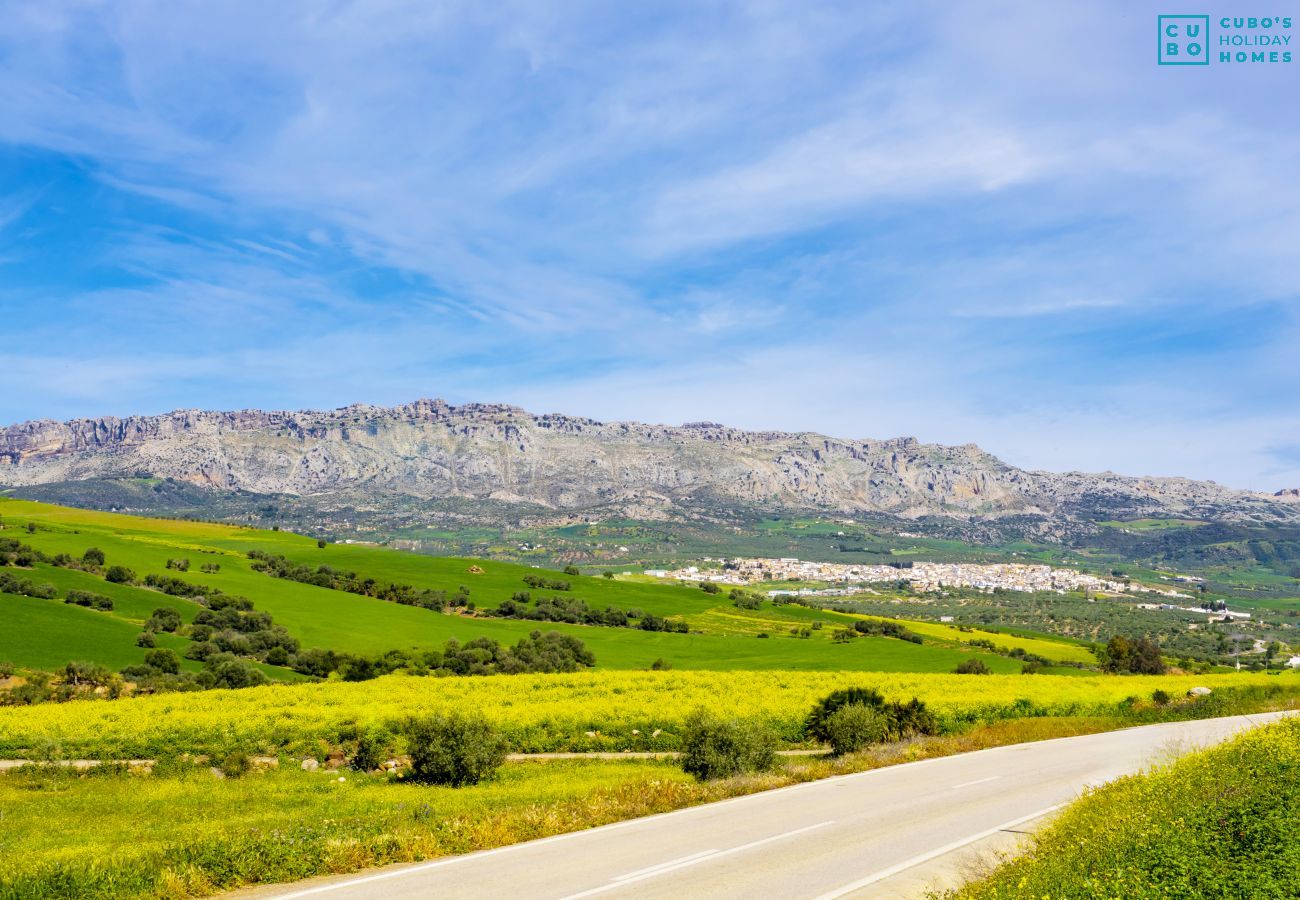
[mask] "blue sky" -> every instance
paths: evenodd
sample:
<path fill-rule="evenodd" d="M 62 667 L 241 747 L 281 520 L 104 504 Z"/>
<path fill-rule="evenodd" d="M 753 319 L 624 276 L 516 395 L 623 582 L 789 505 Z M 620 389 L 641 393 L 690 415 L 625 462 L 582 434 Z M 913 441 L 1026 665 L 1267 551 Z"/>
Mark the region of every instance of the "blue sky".
<path fill-rule="evenodd" d="M 177 2 L 9 1 L 0 38 L 0 363 L 11 389 L 0 395 L 0 422 L 198 408 L 315 408 L 440 396 L 612 419 L 721 421 L 739 426 L 978 444 L 1022 467 L 1191 475 L 1258 490 L 1300 485 L 1300 332 L 1296 262 L 1300 239 L 1300 125 L 1294 103 L 1299 65 L 1157 68 L 1154 7 L 1132 3 L 739 3 Z"/>

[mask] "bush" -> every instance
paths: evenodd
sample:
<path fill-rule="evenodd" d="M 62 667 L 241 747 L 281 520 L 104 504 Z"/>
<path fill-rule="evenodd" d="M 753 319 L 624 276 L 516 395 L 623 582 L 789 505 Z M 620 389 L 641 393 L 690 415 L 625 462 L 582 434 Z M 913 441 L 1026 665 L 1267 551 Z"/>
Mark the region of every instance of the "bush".
<path fill-rule="evenodd" d="M 154 632 L 146 630 L 137 635 L 136 646 L 148 649 L 156 647 L 156 641 Z"/>
<path fill-rule="evenodd" d="M 563 570 L 564 574 L 572 576 L 576 576 L 581 574 L 580 570 L 576 566 L 568 565 Z"/>
<path fill-rule="evenodd" d="M 205 661 L 205 669 L 198 675 L 197 684 L 206 689 L 225 688 L 234 689 L 264 685 L 269 681 L 265 674 L 252 666 L 248 662 L 225 653 L 210 653 Z M 193 658 L 188 651 L 187 657 Z M 207 647 L 215 646 L 207 643 Z"/>
<path fill-rule="evenodd" d="M 175 632 L 182 623 L 181 615 L 175 610 L 168 608 L 159 608 L 154 610 L 150 618 L 144 625 L 147 630 L 154 631 Z"/>
<path fill-rule="evenodd" d="M 125 566 L 115 565 L 109 567 L 105 573 L 105 578 L 109 583 L 128 584 L 134 582 L 136 577 L 134 572 Z"/>
<path fill-rule="evenodd" d="M 769 727 L 755 720 L 719 718 L 705 710 L 701 709 L 688 716 L 683 725 L 681 766 L 684 771 L 702 781 L 734 776 L 742 773 L 769 770 L 776 761 L 776 735 Z"/>
<path fill-rule="evenodd" d="M 166 648 L 149 649 L 144 656 L 145 664 L 167 674 L 180 674 L 180 658 L 173 649 Z"/>
<path fill-rule="evenodd" d="M 816 704 L 805 721 L 805 734 L 808 738 L 825 743 L 833 743 L 828 724 L 830 717 L 841 708 L 852 705 L 862 705 L 875 710 L 881 714 L 887 726 L 886 740 L 899 740 L 916 734 L 937 734 L 939 729 L 937 718 L 927 707 L 925 703 L 916 698 L 906 703 L 895 701 L 886 702 L 881 694 L 873 689 L 856 687 L 834 691 Z"/>
<path fill-rule="evenodd" d="M 391 737 L 387 733 L 374 729 L 366 731 L 359 736 L 356 751 L 353 755 L 350 765 L 353 769 L 364 772 L 379 769 L 388 758 L 390 749 Z"/>
<path fill-rule="evenodd" d="M 77 590 L 71 590 L 66 596 L 65 603 L 91 608 L 103 611 L 111 611 L 114 606 L 112 599 L 103 595 Z"/>
<path fill-rule="evenodd" d="M 838 756 L 857 751 L 871 744 L 888 741 L 891 733 L 889 720 L 879 709 L 865 704 L 853 703 L 841 707 L 828 716 L 824 724 L 826 734 L 834 755 Z"/>
<path fill-rule="evenodd" d="M 960 663 L 954 670 L 955 674 L 986 675 L 991 674 L 991 670 L 984 661 L 977 658 L 970 658 Z"/>
<path fill-rule="evenodd" d="M 82 562 L 88 565 L 101 566 L 105 565 L 105 555 L 103 551 L 95 547 L 91 547 L 85 551 L 82 558 Z"/>
<path fill-rule="evenodd" d="M 403 728 L 412 765 L 406 777 L 415 782 L 456 786 L 475 784 L 495 773 L 505 759 L 506 749 L 504 739 L 488 720 L 483 717 L 454 714 L 410 719 Z"/>
<path fill-rule="evenodd" d="M 252 767 L 251 759 L 246 753 L 235 751 L 225 756 L 219 766 L 220 771 L 229 778 L 236 778 L 241 777 L 249 773 Z"/>
<path fill-rule="evenodd" d="M 666 671 L 672 669 L 672 663 L 661 657 L 658 658 L 651 664 L 650 669 L 654 671 Z"/>
<path fill-rule="evenodd" d="M 825 743 L 830 743 L 830 737 L 826 722 L 832 714 L 842 707 L 850 705 L 861 705 L 883 711 L 885 704 L 884 697 L 875 689 L 854 687 L 834 691 L 816 703 L 805 721 L 805 734 L 811 739 Z"/>
<path fill-rule="evenodd" d="M 80 685 L 84 684 L 102 686 L 110 684 L 114 677 L 112 672 L 105 667 L 96 663 L 81 661 L 69 661 L 63 669 L 63 675 L 65 683 L 73 685 Z"/>
<path fill-rule="evenodd" d="M 1172 700 L 1172 696 L 1166 691 L 1162 689 L 1158 689 L 1152 693 L 1152 699 L 1154 703 L 1160 706 L 1168 705 Z"/>

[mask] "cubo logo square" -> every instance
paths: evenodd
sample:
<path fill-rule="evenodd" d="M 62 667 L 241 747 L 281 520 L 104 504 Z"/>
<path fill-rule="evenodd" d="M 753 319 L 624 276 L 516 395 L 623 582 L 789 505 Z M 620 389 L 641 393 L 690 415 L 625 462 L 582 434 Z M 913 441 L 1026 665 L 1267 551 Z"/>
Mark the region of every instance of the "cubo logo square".
<path fill-rule="evenodd" d="M 1209 65 L 1209 15 L 1159 15 L 1158 20 L 1158 65 Z"/>

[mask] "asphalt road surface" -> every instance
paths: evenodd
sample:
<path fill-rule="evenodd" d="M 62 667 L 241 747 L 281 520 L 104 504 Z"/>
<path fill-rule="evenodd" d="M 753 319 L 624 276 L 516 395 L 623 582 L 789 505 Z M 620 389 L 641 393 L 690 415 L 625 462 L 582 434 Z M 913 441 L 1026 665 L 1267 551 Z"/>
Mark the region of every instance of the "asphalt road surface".
<path fill-rule="evenodd" d="M 918 896 L 926 887 L 953 882 L 972 850 L 1005 848 L 1083 790 L 1277 718 L 1278 713 L 1137 727 L 1115 732 L 1009 746 L 822 780 L 669 813 L 487 851 L 339 877 L 256 889 L 241 896 L 333 900 L 391 900 L 405 898 L 495 898 L 561 900 L 634 898 L 788 898 L 893 897 Z"/>

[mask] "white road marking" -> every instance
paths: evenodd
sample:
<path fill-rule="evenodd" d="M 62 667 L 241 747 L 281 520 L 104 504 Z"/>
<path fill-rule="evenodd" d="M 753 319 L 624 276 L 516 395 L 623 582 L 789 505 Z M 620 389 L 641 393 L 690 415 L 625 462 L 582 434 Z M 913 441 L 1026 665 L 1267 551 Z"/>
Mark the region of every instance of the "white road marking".
<path fill-rule="evenodd" d="M 1000 779 L 1002 775 L 994 775 L 988 777 L 962 783 L 952 786 L 953 790 L 985 783 Z"/>
<path fill-rule="evenodd" d="M 610 891 L 641 881 L 707 861 L 711 861 L 754 848 L 809 832 L 833 824 L 833 819 L 754 841 L 724 850 L 695 855 L 694 858 L 685 857 L 680 861 L 666 863 L 640 871 L 616 877 L 610 883 L 582 892 L 567 896 L 562 900 L 578 900 Z"/>
<path fill-rule="evenodd" d="M 967 837 L 904 861 L 898 864 L 832 890 L 819 896 L 814 900 L 835 900 L 916 866 L 947 854 L 982 839 L 1041 817 L 1062 808 L 1065 804 L 1057 804 Z"/>
<path fill-rule="evenodd" d="M 619 876 L 614 877 L 613 881 L 622 881 L 635 880 L 644 875 L 655 874 L 662 870 L 679 866 L 706 856 L 710 856 L 720 852 L 715 849 L 709 849 L 672 860 Z"/>

